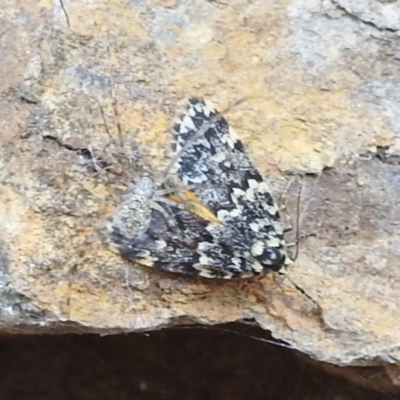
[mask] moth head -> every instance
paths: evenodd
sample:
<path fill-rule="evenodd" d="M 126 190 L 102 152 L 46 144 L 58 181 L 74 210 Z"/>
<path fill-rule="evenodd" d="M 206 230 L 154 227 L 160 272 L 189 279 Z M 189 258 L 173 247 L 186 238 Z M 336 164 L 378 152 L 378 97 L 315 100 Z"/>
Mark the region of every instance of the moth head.
<path fill-rule="evenodd" d="M 150 199 L 154 197 L 156 189 L 156 187 L 155 183 L 153 179 L 149 177 L 142 177 L 136 181 L 132 189 L 132 191 L 133 195 L 142 197 L 148 199 Z"/>

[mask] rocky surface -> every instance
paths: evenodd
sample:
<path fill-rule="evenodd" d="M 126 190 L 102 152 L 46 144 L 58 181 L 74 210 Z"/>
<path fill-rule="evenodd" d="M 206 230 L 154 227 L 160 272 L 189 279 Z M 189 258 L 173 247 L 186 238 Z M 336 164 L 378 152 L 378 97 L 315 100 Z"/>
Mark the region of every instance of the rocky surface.
<path fill-rule="evenodd" d="M 209 1 L 204 0 L 111 2 L 16 2 L 9 0 L 0 8 L 0 137 L 0 227 L 0 325 L 3 332 L 89 332 L 110 333 L 149 330 L 191 322 L 206 324 L 250 320 L 314 359 L 342 366 L 357 365 L 382 366 L 394 385 L 399 383 L 400 337 L 400 274 L 400 102 L 399 3 L 382 1 Z M 137 142 L 143 157 L 159 173 L 168 159 L 168 131 L 185 98 L 196 95 L 213 101 L 236 129 L 260 171 L 270 179 L 278 197 L 289 180 L 302 185 L 300 216 L 300 254 L 289 272 L 289 279 L 278 285 L 274 276 L 242 282 L 214 282 L 163 274 L 128 263 L 101 244 L 95 230 L 119 202 L 128 182 L 141 172 L 138 158 L 126 164 L 125 153 L 133 154 L 132 144 Z M 129 149 L 124 152 L 119 148 L 116 120 L 121 121 L 123 142 Z M 296 193 L 289 193 L 288 206 L 291 215 L 296 215 Z M 90 152 L 111 172 L 93 168 Z M 114 81 L 119 118 L 114 115 L 111 88 Z M 103 109 L 110 133 L 104 128 Z"/>

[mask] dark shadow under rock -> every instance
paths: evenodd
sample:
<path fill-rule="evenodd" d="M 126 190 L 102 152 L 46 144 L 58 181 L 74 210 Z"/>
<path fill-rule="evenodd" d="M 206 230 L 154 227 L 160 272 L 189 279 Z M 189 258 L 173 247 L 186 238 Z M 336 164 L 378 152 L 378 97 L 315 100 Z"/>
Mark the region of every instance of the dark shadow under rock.
<path fill-rule="evenodd" d="M 234 324 L 229 326 L 210 328 L 180 328 L 143 334 L 120 335 L 101 337 L 96 335 L 30 336 L 3 336 L 0 340 L 0 398 L 4 400 L 25 399 L 35 400 L 110 399 L 175 399 L 220 399 L 225 400 L 260 399 L 319 399 L 352 400 L 395 399 L 394 395 L 387 394 L 358 386 L 325 372 L 319 367 L 304 360 L 291 350 L 252 339 L 260 332 L 250 327 Z"/>

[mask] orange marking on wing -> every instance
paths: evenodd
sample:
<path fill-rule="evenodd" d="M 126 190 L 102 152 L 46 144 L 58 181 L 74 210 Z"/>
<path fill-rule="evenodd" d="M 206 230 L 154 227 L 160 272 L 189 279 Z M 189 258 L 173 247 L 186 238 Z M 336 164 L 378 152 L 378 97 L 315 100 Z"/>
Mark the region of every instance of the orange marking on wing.
<path fill-rule="evenodd" d="M 205 206 L 197 196 L 192 192 L 184 189 L 181 193 L 183 197 L 187 200 L 187 205 L 179 196 L 171 195 L 166 196 L 171 200 L 175 202 L 180 204 L 184 204 L 190 211 L 204 219 L 214 223 L 222 224 L 222 223 L 207 206 Z"/>

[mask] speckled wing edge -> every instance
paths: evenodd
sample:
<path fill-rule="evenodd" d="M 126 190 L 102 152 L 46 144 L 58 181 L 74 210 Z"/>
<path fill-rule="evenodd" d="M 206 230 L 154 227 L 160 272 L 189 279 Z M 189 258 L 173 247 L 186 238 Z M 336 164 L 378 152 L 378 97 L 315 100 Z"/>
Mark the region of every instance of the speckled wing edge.
<path fill-rule="evenodd" d="M 194 141 L 176 162 L 175 172 L 186 186 L 191 188 L 204 204 L 214 212 L 218 219 L 227 226 L 234 227 L 237 232 L 247 232 L 246 237 L 253 242 L 248 244 L 252 247 L 251 254 L 264 264 L 267 268 L 278 269 L 290 262 L 286 254 L 286 246 L 283 235 L 283 226 L 278 209 L 274 202 L 267 184 L 250 160 L 242 143 L 222 115 L 218 115 L 218 111 L 200 99 L 193 98 L 188 101 L 188 109 L 186 113 L 174 126 L 174 136 L 173 149 L 176 153 L 189 141 Z M 210 124 L 202 136 L 196 138 L 196 134 L 205 124 Z"/>
<path fill-rule="evenodd" d="M 252 277 L 281 269 L 287 262 L 282 226 L 278 211 L 269 193 L 267 185 L 248 157 L 242 144 L 236 137 L 224 118 L 200 99 L 190 99 L 187 112 L 175 126 L 173 148 L 176 153 L 184 146 L 187 148 L 176 162 L 175 172 L 187 190 L 193 191 L 194 195 L 213 213 L 214 218 L 206 219 L 179 204 L 142 193 L 137 190 L 117 209 L 126 211 L 120 216 L 114 214 L 110 224 L 113 234 L 115 244 L 123 256 L 139 264 L 166 271 L 206 277 L 227 279 Z M 149 210 L 141 213 L 148 216 L 146 221 L 138 221 L 135 211 L 138 207 L 143 210 Z M 139 232 L 137 226 L 142 227 Z"/>

